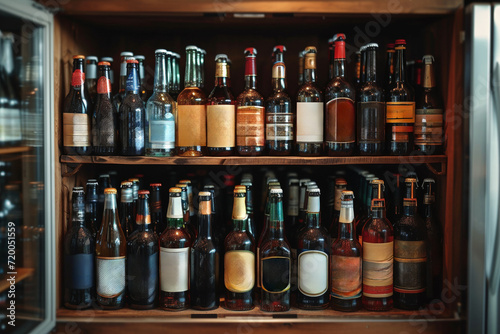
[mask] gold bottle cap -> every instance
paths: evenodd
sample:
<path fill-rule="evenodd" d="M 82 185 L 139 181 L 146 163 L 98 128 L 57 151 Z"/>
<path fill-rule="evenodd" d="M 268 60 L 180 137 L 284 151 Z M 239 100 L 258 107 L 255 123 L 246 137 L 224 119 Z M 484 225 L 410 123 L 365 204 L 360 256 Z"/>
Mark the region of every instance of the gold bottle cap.
<path fill-rule="evenodd" d="M 182 191 L 182 189 L 178 187 L 173 187 L 169 189 L 169 193 L 181 193 Z"/>
<path fill-rule="evenodd" d="M 199 213 L 202 215 L 209 215 L 212 213 L 211 208 L 211 194 L 210 192 L 202 191 L 203 192 L 199 192 L 198 196 L 199 200 Z M 202 200 L 202 197 L 208 197 L 208 200 Z"/>
<path fill-rule="evenodd" d="M 129 181 L 122 181 L 121 183 L 121 187 L 132 187 L 133 185 L 133 183 Z"/>
<path fill-rule="evenodd" d="M 139 179 L 137 178 L 130 178 L 129 181 L 132 182 L 139 182 Z"/>
<path fill-rule="evenodd" d="M 236 185 L 234 191 L 235 195 L 237 193 L 246 193 L 246 186 L 242 185 Z"/>
<path fill-rule="evenodd" d="M 176 183 L 176 187 L 183 189 L 181 188 L 187 188 L 187 184 L 182 184 L 178 183 L 177 185 Z"/>
<path fill-rule="evenodd" d="M 73 59 L 85 59 L 85 56 L 83 55 L 75 55 L 74 54 Z"/>
<path fill-rule="evenodd" d="M 186 180 L 188 179 L 184 180 L 180 180 L 179 183 L 182 184 L 191 184 L 191 180 Z"/>
<path fill-rule="evenodd" d="M 343 178 L 336 178 L 335 181 L 335 185 L 347 185 L 347 181 Z"/>
<path fill-rule="evenodd" d="M 114 188 L 107 188 L 104 190 L 104 194 L 117 194 L 117 190 Z"/>

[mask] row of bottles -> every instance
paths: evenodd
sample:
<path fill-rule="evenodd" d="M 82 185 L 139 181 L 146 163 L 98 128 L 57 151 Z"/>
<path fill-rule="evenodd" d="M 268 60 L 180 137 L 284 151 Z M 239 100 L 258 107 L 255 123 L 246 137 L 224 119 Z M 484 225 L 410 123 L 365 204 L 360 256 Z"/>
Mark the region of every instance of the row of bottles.
<path fill-rule="evenodd" d="M 232 223 L 225 223 L 215 201 L 222 202 L 213 185 L 207 185 L 194 196 L 191 181 L 183 180 L 170 189 L 165 221 L 162 214 L 160 192 L 161 184 L 150 184 L 150 190 L 140 190 L 139 179 L 122 182 L 120 207 L 116 200 L 117 191 L 113 188 L 105 188 L 102 221 L 98 232 L 92 230 L 95 220 L 85 218 L 89 210 L 95 212 L 96 208 L 85 207 L 84 188 L 73 188 L 73 223 L 65 238 L 65 269 L 66 276 L 65 305 L 70 308 L 85 308 L 91 305 L 96 291 L 97 304 L 104 308 L 121 308 L 127 300 L 130 307 L 141 309 L 159 307 L 169 310 L 191 308 L 203 310 L 219 307 L 219 298 L 224 297 L 224 307 L 231 310 L 248 310 L 259 304 L 262 310 L 277 312 L 289 310 L 291 305 L 306 309 L 323 309 L 330 306 L 339 311 L 355 311 L 362 308 L 379 311 L 388 310 L 394 306 L 404 309 L 418 309 L 435 296 L 441 279 L 439 229 L 432 212 L 436 182 L 430 178 L 423 181 L 425 224 L 417 212 L 417 178 L 407 177 L 401 187 L 402 205 L 398 215 L 390 214 L 391 222 L 387 217 L 384 190 L 385 183 L 371 174 L 360 172 L 356 189 L 365 204 L 362 210 L 354 210 L 354 192 L 349 190 L 345 178 L 336 175 L 334 182 L 334 208 L 330 221 L 321 224 L 320 190 L 317 184 L 309 179 L 290 178 L 283 188 L 277 178 L 270 177 L 265 180 L 265 208 L 262 216 L 254 210 L 252 195 L 253 178 L 245 174 L 239 185 L 232 187 Z M 91 179 L 86 185 L 92 194 L 96 194 L 97 182 Z M 193 197 L 199 198 L 196 206 Z M 284 193 L 288 201 L 283 203 Z"/>
<path fill-rule="evenodd" d="M 279 45 L 273 48 L 272 95 L 266 99 L 257 91 L 256 48 L 245 48 L 245 90 L 235 99 L 231 91 L 229 59 L 224 53 L 216 56 L 215 86 L 207 98 L 203 90 L 203 50 L 191 45 L 186 47 L 186 71 L 184 88 L 177 96 L 169 85 L 168 50 L 160 49 L 155 51 L 155 82 L 153 94 L 146 102 L 140 85 L 139 60 L 122 54 L 122 69 L 126 63 L 127 75 L 121 77 L 120 101 L 112 103 L 110 84 L 104 85 L 91 112 L 86 110 L 88 102 L 85 98 L 85 80 L 79 79 L 66 99 L 63 118 L 65 126 L 65 154 L 90 154 L 92 150 L 97 155 L 197 156 L 258 155 L 285 155 L 318 156 L 324 154 L 331 156 L 371 155 L 439 154 L 443 153 L 443 112 L 434 77 L 434 58 L 427 54 L 423 59 L 422 82 L 416 102 L 414 90 L 406 78 L 406 40 L 397 40 L 394 49 L 390 45 L 387 53 L 392 71 L 388 75 L 388 85 L 385 91 L 377 80 L 377 43 L 370 43 L 361 48 L 359 59 L 360 73 L 354 86 L 346 78 L 345 34 L 337 34 L 334 43 L 333 62 L 331 68 L 331 80 L 323 93 L 316 84 L 316 47 L 307 47 L 303 53 L 302 84 L 298 91 L 295 105 L 287 92 L 286 85 L 285 46 Z M 99 66 L 99 81 L 109 80 L 109 63 L 101 62 Z M 74 74 L 82 77 L 83 56 L 76 56 Z M 89 119 L 89 114 L 93 114 L 92 128 Z"/>

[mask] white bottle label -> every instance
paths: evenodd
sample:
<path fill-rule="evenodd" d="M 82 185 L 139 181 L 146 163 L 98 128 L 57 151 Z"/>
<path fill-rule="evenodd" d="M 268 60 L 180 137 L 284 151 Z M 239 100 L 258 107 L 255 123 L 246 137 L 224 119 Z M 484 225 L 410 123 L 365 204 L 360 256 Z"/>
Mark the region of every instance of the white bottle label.
<path fill-rule="evenodd" d="M 325 293 L 328 289 L 328 256 L 325 252 L 317 251 L 304 251 L 298 255 L 298 287 L 300 292 L 305 295 L 311 297 L 318 297 Z"/>
<path fill-rule="evenodd" d="M 166 149 L 171 149 L 175 148 L 175 124 L 173 119 L 171 120 L 154 120 L 150 121 L 149 126 L 149 135 L 151 146 L 151 148 Z"/>
<path fill-rule="evenodd" d="M 324 122 L 324 102 L 297 102 L 297 142 L 323 142 Z"/>
<path fill-rule="evenodd" d="M 124 292 L 125 286 L 125 256 L 121 257 L 96 257 L 97 275 L 97 294 L 103 297 L 112 298 L 117 296 Z"/>
<path fill-rule="evenodd" d="M 181 248 L 168 248 L 160 247 L 160 290 L 167 292 L 183 292 L 189 290 L 189 247 Z"/>

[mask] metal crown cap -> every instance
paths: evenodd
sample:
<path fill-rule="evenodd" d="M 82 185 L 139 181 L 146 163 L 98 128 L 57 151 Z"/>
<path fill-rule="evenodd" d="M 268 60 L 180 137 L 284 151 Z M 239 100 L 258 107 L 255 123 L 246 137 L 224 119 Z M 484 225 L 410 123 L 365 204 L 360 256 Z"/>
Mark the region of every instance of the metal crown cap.
<path fill-rule="evenodd" d="M 120 56 L 132 57 L 133 55 L 133 53 L 128 51 L 123 51 L 125 52 L 121 52 Z"/>
<path fill-rule="evenodd" d="M 150 194 L 149 190 L 139 190 L 138 193 L 138 195 L 148 195 Z"/>
<path fill-rule="evenodd" d="M 160 53 L 167 53 L 167 50 L 165 49 L 157 49 L 156 51 L 155 49 L 155 54 Z"/>
<path fill-rule="evenodd" d="M 97 65 L 100 66 L 111 66 L 111 65 L 110 63 L 105 61 L 101 61 L 100 63 L 99 61 Z"/>
<path fill-rule="evenodd" d="M 197 50 L 198 48 L 197 46 L 193 45 L 188 45 L 188 47 L 187 45 L 185 49 L 186 51 L 191 50 Z"/>
<path fill-rule="evenodd" d="M 73 187 L 72 191 L 75 192 L 82 193 L 84 192 L 84 188 L 82 187 L 76 186 L 78 187 Z"/>
<path fill-rule="evenodd" d="M 347 181 L 343 178 L 336 178 L 335 181 L 335 185 L 347 185 Z"/>
<path fill-rule="evenodd" d="M 228 59 L 228 56 L 225 54 L 217 54 L 215 57 L 215 61 L 217 61 L 219 59 L 226 60 L 227 63 Z"/>
<path fill-rule="evenodd" d="M 85 56 L 83 55 L 75 55 L 74 54 L 73 59 L 85 59 Z"/>
<path fill-rule="evenodd" d="M 434 179 L 430 178 L 425 178 L 423 181 L 423 183 L 436 183 L 436 181 Z"/>
<path fill-rule="evenodd" d="M 307 46 L 304 51 L 304 53 L 317 53 L 317 48 L 314 46 Z"/>
<path fill-rule="evenodd" d="M 132 187 L 133 185 L 134 184 L 130 181 L 122 181 L 121 183 L 121 187 Z"/>
<path fill-rule="evenodd" d="M 376 43 L 369 43 L 365 45 L 365 48 L 377 48 L 380 46 Z"/>
<path fill-rule="evenodd" d="M 211 193 L 206 191 L 201 191 L 203 192 L 199 192 L 198 197 L 205 197 L 203 196 L 211 197 Z"/>
<path fill-rule="evenodd" d="M 422 62 L 425 64 L 432 64 L 435 60 L 433 56 L 431 55 L 424 55 L 422 58 Z"/>
<path fill-rule="evenodd" d="M 366 50 L 367 46 L 366 45 L 362 45 L 364 46 L 361 46 L 359 50 L 360 52 L 364 52 Z"/>
<path fill-rule="evenodd" d="M 112 57 L 103 57 L 102 56 L 101 61 L 108 62 L 112 62 L 114 61 Z"/>
<path fill-rule="evenodd" d="M 89 61 L 96 61 L 96 62 L 98 61 L 98 57 L 94 56 L 87 56 L 86 60 L 87 59 Z"/>
<path fill-rule="evenodd" d="M 182 189 L 178 187 L 173 187 L 169 189 L 169 193 L 181 193 L 182 191 Z"/>
<path fill-rule="evenodd" d="M 343 200 L 346 198 L 344 197 L 352 196 L 353 199 L 354 197 L 354 192 L 350 190 L 345 190 L 341 192 L 341 199 Z"/>
<path fill-rule="evenodd" d="M 104 194 L 117 194 L 117 190 L 114 188 L 107 188 L 104 190 Z"/>
<path fill-rule="evenodd" d="M 398 39 L 395 41 L 395 45 L 406 45 L 406 43 L 405 39 Z"/>
<path fill-rule="evenodd" d="M 145 60 L 145 56 L 141 55 L 137 55 L 134 57 L 138 60 Z"/>
<path fill-rule="evenodd" d="M 284 191 L 280 188 L 276 188 L 278 189 L 271 189 L 270 192 L 272 194 L 282 194 L 283 192 Z"/>
<path fill-rule="evenodd" d="M 273 48 L 273 52 L 278 52 L 278 51 L 282 53 L 285 52 L 286 52 L 286 47 L 283 45 L 278 45 Z"/>
<path fill-rule="evenodd" d="M 251 47 L 244 49 L 244 55 L 247 57 L 255 57 L 257 54 L 257 50 L 255 48 Z"/>

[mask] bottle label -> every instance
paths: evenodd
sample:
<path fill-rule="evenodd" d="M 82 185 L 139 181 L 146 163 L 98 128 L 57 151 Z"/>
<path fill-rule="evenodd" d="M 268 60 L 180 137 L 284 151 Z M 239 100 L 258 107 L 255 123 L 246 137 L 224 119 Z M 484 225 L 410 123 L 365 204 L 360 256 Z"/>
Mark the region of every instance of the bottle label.
<path fill-rule="evenodd" d="M 356 122 L 354 102 L 351 98 L 341 97 L 330 100 L 326 104 L 326 117 L 325 121 L 326 137 L 326 141 L 330 143 L 354 143 L 356 139 Z"/>
<path fill-rule="evenodd" d="M 335 298 L 348 300 L 351 299 L 355 299 L 361 297 L 362 285 L 362 261 L 361 257 L 353 257 L 334 255 L 331 258 L 331 296 Z"/>
<path fill-rule="evenodd" d="M 89 118 L 88 114 L 76 113 L 63 113 L 63 145 L 71 147 L 81 147 L 90 146 L 90 125 Z"/>
<path fill-rule="evenodd" d="M 130 71 L 126 80 L 126 91 L 133 91 L 135 92 L 139 90 L 139 80 L 137 76 L 137 70 L 134 69 Z"/>
<path fill-rule="evenodd" d="M 173 149 L 175 146 L 175 123 L 173 119 L 171 120 L 149 120 L 149 138 L 151 145 L 151 149 Z"/>
<path fill-rule="evenodd" d="M 255 256 L 253 252 L 249 251 L 229 251 L 224 254 L 224 279 L 225 287 L 230 291 L 236 293 L 242 293 L 250 291 L 253 289 L 255 282 Z"/>
<path fill-rule="evenodd" d="M 376 298 L 381 298 L 393 296 L 393 253 L 394 241 L 384 243 L 379 243 L 363 242 L 363 261 L 362 265 L 363 275 L 363 295 L 367 297 Z"/>
<path fill-rule="evenodd" d="M 415 133 L 415 144 L 422 145 L 443 145 L 443 109 L 416 109 L 415 124 L 414 135 Z"/>
<path fill-rule="evenodd" d="M 271 141 L 277 140 L 280 141 L 293 141 L 294 133 L 294 113 L 266 113 L 266 140 Z"/>
<path fill-rule="evenodd" d="M 386 102 L 386 123 L 415 123 L 415 102 Z"/>
<path fill-rule="evenodd" d="M 236 112 L 236 144 L 239 146 L 264 146 L 265 142 L 265 124 L 264 107 L 254 106 L 238 106 Z"/>
<path fill-rule="evenodd" d="M 235 147 L 235 122 L 236 118 L 235 107 L 234 105 L 209 105 L 207 108 L 207 147 L 219 148 L 226 147 Z"/>
<path fill-rule="evenodd" d="M 177 125 L 178 147 L 202 146 L 206 146 L 206 109 L 205 105 L 178 105 L 178 111 L 177 115 L 178 121 Z"/>
<path fill-rule="evenodd" d="M 290 259 L 289 257 L 273 256 L 271 257 L 263 258 L 261 261 L 262 273 L 261 279 L 262 289 L 270 293 L 281 293 L 290 290 L 290 276 L 291 272 Z"/>
<path fill-rule="evenodd" d="M 96 259 L 97 283 L 97 294 L 106 298 L 113 298 L 123 293 L 125 289 L 125 256 L 119 257 L 98 257 Z"/>
<path fill-rule="evenodd" d="M 66 273 L 65 278 L 65 284 L 71 289 L 88 289 L 94 286 L 94 282 L 95 276 L 94 271 L 95 269 L 94 254 L 77 254 L 73 255 L 66 255 L 64 268 Z"/>
<path fill-rule="evenodd" d="M 74 71 L 72 75 L 72 81 L 71 85 L 74 87 L 77 86 L 81 86 L 84 84 L 85 80 L 85 73 L 78 69 Z"/>
<path fill-rule="evenodd" d="M 426 283 L 426 263 L 427 259 L 426 254 L 426 242 L 422 240 L 420 241 L 407 241 L 395 240 L 394 259 L 394 290 L 401 293 L 419 293 L 425 291 Z"/>
<path fill-rule="evenodd" d="M 334 207 L 335 211 L 340 211 L 341 209 L 341 196 L 343 189 L 339 187 L 335 187 L 335 198 Z"/>
<path fill-rule="evenodd" d="M 162 291 L 169 292 L 183 292 L 189 290 L 189 247 L 181 248 L 168 248 L 160 247 L 160 287 Z"/>
<path fill-rule="evenodd" d="M 358 120 L 359 124 L 358 133 L 358 142 L 363 144 L 368 143 L 384 143 L 385 139 L 385 120 L 386 122 L 385 107 L 386 107 L 384 102 L 358 102 Z"/>
<path fill-rule="evenodd" d="M 312 251 L 302 251 L 298 256 L 298 287 L 300 292 L 305 295 L 311 297 L 317 297 L 323 295 L 328 289 L 328 254 L 320 251 Z"/>
<path fill-rule="evenodd" d="M 409 142 L 410 138 L 410 134 L 414 132 L 414 127 L 412 126 L 400 126 L 394 125 L 390 127 L 391 135 L 391 141 L 394 142 L 398 142 L 405 143 Z"/>
<path fill-rule="evenodd" d="M 323 121 L 324 117 L 323 106 L 323 102 L 297 102 L 297 142 L 323 142 L 323 130 L 324 126 Z"/>
<path fill-rule="evenodd" d="M 127 289 L 130 300 L 139 301 L 146 299 L 150 300 L 151 297 L 157 294 L 158 288 L 158 252 L 156 252 L 147 256 L 140 254 L 135 255 L 127 254 Z"/>
<path fill-rule="evenodd" d="M 111 85 L 111 81 L 107 78 L 105 76 L 101 76 L 98 80 L 97 87 L 97 93 L 100 94 L 106 94 L 111 93 L 112 88 Z"/>

